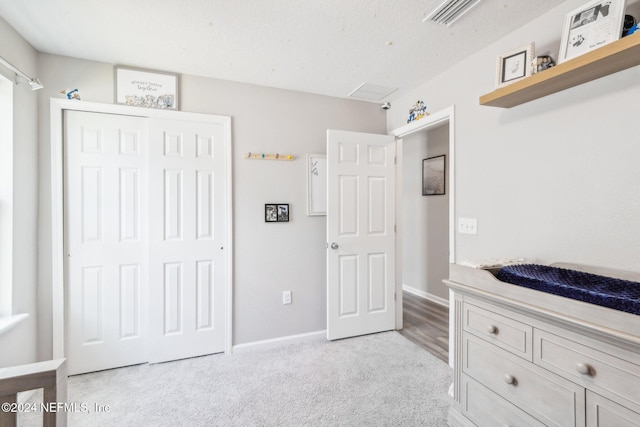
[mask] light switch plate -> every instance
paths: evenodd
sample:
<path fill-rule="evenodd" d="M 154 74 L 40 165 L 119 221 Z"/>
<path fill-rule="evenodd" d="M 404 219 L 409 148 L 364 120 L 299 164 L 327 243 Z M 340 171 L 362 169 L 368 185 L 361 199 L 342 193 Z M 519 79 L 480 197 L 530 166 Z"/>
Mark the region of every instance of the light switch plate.
<path fill-rule="evenodd" d="M 477 235 L 477 218 L 458 218 L 458 231 L 460 234 L 464 234 Z"/>

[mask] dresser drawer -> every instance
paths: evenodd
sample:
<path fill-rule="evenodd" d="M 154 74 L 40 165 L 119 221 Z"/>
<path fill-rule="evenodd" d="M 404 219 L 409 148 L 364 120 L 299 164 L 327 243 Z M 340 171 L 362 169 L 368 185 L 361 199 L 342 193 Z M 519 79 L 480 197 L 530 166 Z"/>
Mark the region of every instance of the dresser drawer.
<path fill-rule="evenodd" d="M 527 360 L 532 361 L 532 327 L 502 315 L 468 303 L 464 303 L 463 314 L 463 329 L 493 344 Z"/>
<path fill-rule="evenodd" d="M 611 393 L 617 398 L 624 398 L 640 409 L 640 365 L 626 361 L 603 352 L 550 333 L 536 329 L 534 333 L 534 362 L 546 369 L 572 379 L 588 388 L 604 394 Z M 640 362 L 640 355 L 637 360 Z"/>
<path fill-rule="evenodd" d="M 587 427 L 636 427 L 640 426 L 640 413 L 634 412 L 626 408 L 621 406 L 616 403 L 594 393 L 587 391 Z"/>
<path fill-rule="evenodd" d="M 462 402 L 465 415 L 480 427 L 511 426 L 534 427 L 544 427 L 544 424 L 540 422 L 479 383 L 463 374 L 462 379 Z"/>
<path fill-rule="evenodd" d="M 585 425 L 585 389 L 573 383 L 512 355 L 493 345 L 468 333 L 463 333 L 463 352 L 462 371 L 469 376 L 498 394 L 545 424 L 551 426 L 567 426 L 576 427 Z"/>

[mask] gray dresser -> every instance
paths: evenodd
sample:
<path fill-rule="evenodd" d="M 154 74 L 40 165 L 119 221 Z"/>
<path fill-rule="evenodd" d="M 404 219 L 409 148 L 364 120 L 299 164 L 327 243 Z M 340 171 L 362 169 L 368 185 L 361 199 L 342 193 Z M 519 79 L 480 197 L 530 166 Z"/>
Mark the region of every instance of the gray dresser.
<path fill-rule="evenodd" d="M 450 269 L 450 279 L 444 282 L 455 292 L 454 402 L 449 413 L 449 425 L 454 426 L 500 427 L 505 426 L 640 427 L 640 316 L 548 294 L 498 281 L 490 271 L 475 269 L 453 264 Z M 640 282 L 640 274 L 613 270 L 593 269 L 580 265 L 557 264 L 562 267 L 578 269 Z"/>

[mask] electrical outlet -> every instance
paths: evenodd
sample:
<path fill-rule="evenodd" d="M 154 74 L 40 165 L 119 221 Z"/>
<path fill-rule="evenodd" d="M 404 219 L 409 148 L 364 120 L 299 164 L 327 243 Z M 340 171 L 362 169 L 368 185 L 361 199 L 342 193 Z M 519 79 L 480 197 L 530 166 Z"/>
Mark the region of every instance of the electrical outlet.
<path fill-rule="evenodd" d="M 291 304 L 292 302 L 292 294 L 290 290 L 288 291 L 284 291 L 282 297 L 282 303 L 285 304 Z"/>
<path fill-rule="evenodd" d="M 477 218 L 459 218 L 458 223 L 458 231 L 460 234 L 464 234 L 477 235 Z"/>

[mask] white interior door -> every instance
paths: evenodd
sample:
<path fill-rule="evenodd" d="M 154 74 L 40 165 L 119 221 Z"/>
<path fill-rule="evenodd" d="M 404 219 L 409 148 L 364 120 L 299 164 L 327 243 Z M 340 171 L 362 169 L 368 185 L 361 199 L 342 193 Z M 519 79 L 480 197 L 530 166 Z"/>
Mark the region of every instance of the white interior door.
<path fill-rule="evenodd" d="M 150 313 L 150 337 L 151 343 L 150 362 L 158 362 L 196 356 L 224 351 L 225 327 L 225 290 L 228 249 L 226 245 L 226 191 L 227 187 L 225 129 L 220 123 L 199 123 L 177 120 L 152 120 L 150 150 Z"/>
<path fill-rule="evenodd" d="M 147 176 L 147 121 L 143 118 L 84 112 L 66 111 L 65 116 L 65 145 L 64 214 L 67 289 L 66 316 L 68 370 L 70 374 L 74 374 L 147 362 L 146 324 L 147 232 L 144 220 L 148 214 L 145 192 Z"/>
<path fill-rule="evenodd" d="M 331 340 L 395 329 L 395 220 L 395 142 L 392 136 L 329 130 L 327 134 L 327 189 L 328 193 L 327 212 L 327 338 Z"/>

